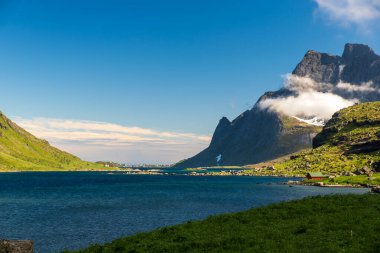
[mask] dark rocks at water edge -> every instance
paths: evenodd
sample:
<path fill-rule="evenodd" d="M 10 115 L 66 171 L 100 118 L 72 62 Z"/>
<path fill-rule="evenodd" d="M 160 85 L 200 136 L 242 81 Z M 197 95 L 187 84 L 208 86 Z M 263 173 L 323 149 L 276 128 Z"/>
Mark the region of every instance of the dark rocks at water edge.
<path fill-rule="evenodd" d="M 371 191 L 375 193 L 380 193 L 380 186 L 375 186 L 371 188 Z"/>
<path fill-rule="evenodd" d="M 321 130 L 313 126 L 294 122 L 295 119 L 276 112 L 260 108 L 259 103 L 268 99 L 283 98 L 296 95 L 296 91 L 286 87 L 274 92 L 267 92 L 261 97 L 253 108 L 244 112 L 232 121 L 224 117 L 220 121 L 214 132 L 210 146 L 195 156 L 173 165 L 178 168 L 223 165 L 240 165 L 253 164 L 287 155 L 312 146 L 312 138 Z M 327 85 L 315 88 L 319 92 L 327 92 L 338 95 L 346 99 L 355 99 L 361 102 L 380 100 L 380 58 L 369 46 L 358 44 L 346 44 L 342 56 L 336 56 L 311 50 L 306 53 L 301 62 L 297 66 L 291 74 L 300 77 L 307 77 L 318 83 L 322 83 Z M 341 83 L 349 87 L 349 89 L 338 88 Z"/>
<path fill-rule="evenodd" d="M 34 248 L 33 241 L 29 240 L 10 240 L 0 239 L 0 253 L 32 253 L 34 252 L 33 249 Z"/>

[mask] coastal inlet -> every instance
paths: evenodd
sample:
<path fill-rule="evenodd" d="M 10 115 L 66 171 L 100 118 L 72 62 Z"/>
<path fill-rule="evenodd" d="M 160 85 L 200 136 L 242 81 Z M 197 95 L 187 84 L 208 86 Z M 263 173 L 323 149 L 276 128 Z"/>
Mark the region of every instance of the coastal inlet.
<path fill-rule="evenodd" d="M 31 172 L 27 173 L 0 173 L 0 238 L 15 239 L 29 239 L 34 241 L 35 252 L 42 252 L 46 253 L 83 248 L 95 243 L 104 243 L 123 236 L 164 226 L 182 223 L 191 220 L 199 220 L 215 214 L 235 212 L 276 202 L 303 198 L 307 196 L 342 193 L 362 193 L 370 191 L 364 188 L 330 188 L 299 186 L 290 187 L 285 184 L 291 178 L 273 177 L 245 177 L 227 176 L 223 177 L 209 176 L 194 177 L 188 176 L 143 175 L 111 174 L 104 172 Z"/>

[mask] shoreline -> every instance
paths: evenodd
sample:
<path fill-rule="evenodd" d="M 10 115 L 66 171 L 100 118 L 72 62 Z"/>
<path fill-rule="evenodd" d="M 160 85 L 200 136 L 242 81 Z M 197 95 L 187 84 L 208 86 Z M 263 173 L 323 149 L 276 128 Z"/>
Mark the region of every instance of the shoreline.
<path fill-rule="evenodd" d="M 47 170 L 0 170 L 0 174 L 3 173 L 35 173 L 40 172 L 44 173 L 49 172 L 120 172 L 117 170 L 111 170 L 105 169 L 107 170 L 93 169 L 75 170 L 51 170 L 45 169 Z"/>
<path fill-rule="evenodd" d="M 311 181 L 305 182 L 303 181 L 304 177 L 297 176 L 283 175 L 251 174 L 230 174 L 232 173 L 219 174 L 219 172 L 213 173 L 176 173 L 166 172 L 154 170 L 143 170 L 135 171 L 119 169 L 108 169 L 96 169 L 74 170 L 18 170 L 0 171 L 0 175 L 2 173 L 54 173 L 97 172 L 101 172 L 106 173 L 109 175 L 117 174 L 132 175 L 139 175 L 162 176 L 178 176 L 201 177 L 208 177 L 206 176 L 215 177 L 273 177 L 286 178 L 297 179 L 295 180 L 289 180 L 286 182 L 279 183 L 279 184 L 288 185 L 289 187 L 298 186 L 311 186 L 315 187 L 338 188 L 366 188 L 373 189 L 374 192 L 380 192 L 380 186 L 376 184 L 362 183 L 355 184 L 341 183 L 343 184 L 328 182 L 321 181 L 309 182 Z"/>
<path fill-rule="evenodd" d="M 367 188 L 372 190 L 372 192 L 380 193 L 380 186 L 378 185 L 373 185 L 353 184 L 326 184 L 322 182 L 317 182 L 313 183 L 307 182 L 307 183 L 300 181 L 289 181 L 286 183 L 285 184 L 291 186 L 289 187 L 298 186 L 305 186 L 331 188 Z"/>

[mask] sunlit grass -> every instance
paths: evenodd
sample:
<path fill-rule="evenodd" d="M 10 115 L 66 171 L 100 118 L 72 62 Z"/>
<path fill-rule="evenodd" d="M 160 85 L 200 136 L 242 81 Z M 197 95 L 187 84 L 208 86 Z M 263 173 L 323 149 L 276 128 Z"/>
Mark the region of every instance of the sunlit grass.
<path fill-rule="evenodd" d="M 378 235 L 380 231 L 380 195 L 370 194 L 358 195 L 312 197 L 300 200 L 276 204 L 239 213 L 213 216 L 203 221 L 191 222 L 184 224 L 160 229 L 147 233 L 142 233 L 116 240 L 111 243 L 103 245 L 95 245 L 83 250 L 77 251 L 83 253 L 92 252 L 97 253 L 122 252 L 267 252 L 377 252 L 380 248 L 380 239 Z"/>

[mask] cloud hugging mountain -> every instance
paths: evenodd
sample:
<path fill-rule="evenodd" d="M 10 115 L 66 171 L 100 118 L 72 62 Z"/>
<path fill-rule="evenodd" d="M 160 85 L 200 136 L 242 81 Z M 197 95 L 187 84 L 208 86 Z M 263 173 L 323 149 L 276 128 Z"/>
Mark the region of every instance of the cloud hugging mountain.
<path fill-rule="evenodd" d="M 280 90 L 273 92 L 267 92 L 260 98 L 252 109 L 244 112 L 231 122 L 225 117 L 221 119 L 214 133 L 209 147 L 193 157 L 178 163 L 175 167 L 193 167 L 223 165 L 242 165 L 256 163 L 286 155 L 311 146 L 313 137 L 321 130 L 321 126 L 337 111 L 356 103 L 380 100 L 380 58 L 368 45 L 356 44 L 346 44 L 342 56 L 337 56 L 309 50 L 291 74 L 284 75 L 284 85 Z"/>

